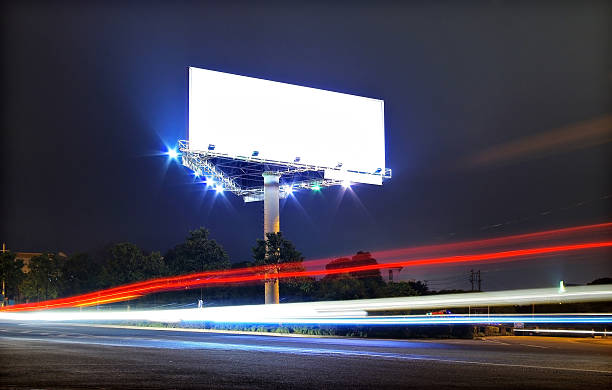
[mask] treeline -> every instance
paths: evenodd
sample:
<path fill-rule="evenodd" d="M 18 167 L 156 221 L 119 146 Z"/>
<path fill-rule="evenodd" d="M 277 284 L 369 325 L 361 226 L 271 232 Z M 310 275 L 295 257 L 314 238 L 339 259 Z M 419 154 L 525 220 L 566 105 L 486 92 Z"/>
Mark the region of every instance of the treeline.
<path fill-rule="evenodd" d="M 0 257 L 0 276 L 5 286 L 5 298 L 17 302 L 33 302 L 80 294 L 133 282 L 164 276 L 185 274 L 205 270 L 228 269 L 230 264 L 228 255 L 216 241 L 209 238 L 209 233 L 204 227 L 191 232 L 183 243 L 178 244 L 164 255 L 159 252 L 146 252 L 133 243 L 119 243 L 108 245 L 98 251 L 78 253 L 69 256 L 53 253 L 44 253 L 33 258 L 25 265 L 14 253 L 8 252 L 2 253 Z"/>
<path fill-rule="evenodd" d="M 169 250 L 163 255 L 159 252 L 147 252 L 132 243 L 115 243 L 96 251 L 65 256 L 53 253 L 44 253 L 33 258 L 25 265 L 11 252 L 2 253 L 0 259 L 0 277 L 5 287 L 5 298 L 15 303 L 34 302 L 76 295 L 120 285 L 159 277 L 233 268 L 267 265 L 273 266 L 288 263 L 295 264 L 295 270 L 300 270 L 303 257 L 293 244 L 279 233 L 268 235 L 267 240 L 258 240 L 253 250 L 253 260 L 232 265 L 226 252 L 210 235 L 204 227 L 190 232 L 184 241 Z M 320 280 L 309 278 L 281 279 L 280 288 L 282 302 L 317 300 L 353 299 L 417 295 L 427 294 L 427 286 L 420 282 L 385 283 L 377 270 L 364 273 L 348 273 L 329 275 Z M 225 286 L 180 292 L 161 293 L 141 300 L 158 303 L 192 301 L 201 296 L 207 301 L 221 304 L 242 303 L 260 303 L 263 299 L 263 289 L 261 284 L 243 286 Z M 366 252 L 360 252 L 352 258 L 362 262 L 377 262 Z"/>

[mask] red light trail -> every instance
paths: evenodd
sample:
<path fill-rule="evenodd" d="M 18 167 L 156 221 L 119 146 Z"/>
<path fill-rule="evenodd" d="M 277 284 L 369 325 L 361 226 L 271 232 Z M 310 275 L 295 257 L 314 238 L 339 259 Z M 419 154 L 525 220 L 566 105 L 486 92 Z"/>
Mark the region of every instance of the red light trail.
<path fill-rule="evenodd" d="M 609 238 L 612 233 L 612 222 L 598 224 L 586 225 L 536 232 L 486 239 L 443 244 L 403 248 L 371 252 L 372 257 L 381 263 L 388 259 L 399 258 L 405 258 L 408 256 L 426 256 L 437 253 L 439 254 L 450 251 L 473 251 L 485 248 L 500 247 L 529 242 L 549 240 L 566 240 L 574 238 L 577 234 L 586 233 L 604 233 Z M 304 261 L 302 264 L 306 269 L 317 265 L 324 265 L 330 262 L 334 258 L 325 258 L 314 260 Z"/>
<path fill-rule="evenodd" d="M 52 300 L 35 303 L 22 304 L 4 307 L 1 311 L 19 311 L 88 306 L 133 299 L 151 293 L 174 290 L 195 288 L 210 285 L 216 285 L 260 281 L 267 278 L 264 271 L 267 267 L 251 267 L 241 269 L 222 271 L 214 271 L 164 278 L 159 278 L 66 298 Z M 474 254 L 402 260 L 384 264 L 376 264 L 335 269 L 315 270 L 283 271 L 288 265 L 294 267 L 300 264 L 283 264 L 280 272 L 274 275 L 279 278 L 310 277 L 400 267 L 413 267 L 418 266 L 501 260 L 502 259 L 521 259 L 525 257 L 583 250 L 589 250 L 612 247 L 612 241 L 603 241 L 565 245 L 522 249 Z"/>
<path fill-rule="evenodd" d="M 361 266 L 332 269 L 308 271 L 300 271 L 280 272 L 274 275 L 280 279 L 287 278 L 320 276 L 372 270 L 402 267 L 422 266 L 427 265 L 450 264 L 517 258 L 521 257 L 556 253 L 599 248 L 612 247 L 612 241 L 606 242 L 587 243 L 550 247 L 524 249 L 471 255 L 464 255 L 422 259 L 407 260 L 384 264 L 376 264 Z M 206 280 L 207 281 L 195 280 L 187 281 L 180 287 L 196 287 L 207 284 L 215 284 L 236 283 L 252 281 L 263 280 L 268 277 L 264 274 L 247 275 Z"/>

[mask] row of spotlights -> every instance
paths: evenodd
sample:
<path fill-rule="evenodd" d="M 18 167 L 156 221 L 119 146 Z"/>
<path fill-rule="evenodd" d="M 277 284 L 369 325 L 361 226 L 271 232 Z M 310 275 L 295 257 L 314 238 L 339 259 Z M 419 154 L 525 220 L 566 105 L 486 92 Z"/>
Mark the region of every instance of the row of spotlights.
<path fill-rule="evenodd" d="M 290 195 L 294 193 L 294 189 L 292 185 L 285 185 L 283 189 L 285 190 L 283 191 L 289 195 Z M 310 187 L 313 191 L 320 191 L 321 188 L 320 185 L 316 184 Z"/>
<path fill-rule="evenodd" d="M 206 177 L 205 181 L 207 186 L 212 187 L 214 188 L 217 193 L 222 193 L 224 192 L 224 188 L 222 184 L 220 183 L 215 183 L 214 179 L 211 177 Z M 170 159 L 177 159 L 179 155 L 178 151 L 174 148 L 170 148 L 172 149 L 168 149 L 167 153 L 166 153 Z M 202 172 L 198 169 L 194 171 L 194 175 L 199 178 L 202 174 Z"/>
<path fill-rule="evenodd" d="M 215 184 L 213 177 L 206 177 L 206 186 L 214 187 L 217 193 L 222 193 L 224 190 L 222 184 Z M 173 149 L 168 149 L 167 154 L 170 159 L 174 159 L 178 158 L 179 154 L 176 149 L 172 148 Z M 293 194 L 294 190 L 292 185 L 287 185 L 284 189 L 286 193 L 290 195 Z M 351 182 L 347 180 L 342 182 L 342 187 L 346 189 L 351 188 Z M 313 191 L 320 191 L 322 187 L 318 184 L 314 184 L 314 185 L 310 187 Z M 201 172 L 199 169 L 193 172 L 196 177 L 201 177 Z"/>
<path fill-rule="evenodd" d="M 284 192 L 288 194 L 289 195 L 293 194 L 294 190 L 293 186 L 291 185 L 287 185 L 285 186 L 284 187 Z M 346 189 L 350 188 L 351 186 L 351 182 L 347 180 L 346 180 L 342 182 L 342 187 Z M 319 191 L 321 190 L 321 186 L 319 184 L 315 184 L 310 187 L 311 190 L 315 191 Z"/>

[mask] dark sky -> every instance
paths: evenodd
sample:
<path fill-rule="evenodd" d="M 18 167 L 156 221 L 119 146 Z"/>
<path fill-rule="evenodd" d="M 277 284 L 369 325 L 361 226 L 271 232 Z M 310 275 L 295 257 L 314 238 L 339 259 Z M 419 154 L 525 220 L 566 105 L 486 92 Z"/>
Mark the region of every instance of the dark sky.
<path fill-rule="evenodd" d="M 215 4 L 192 2 L 13 2 L 2 5 L 2 105 L 0 238 L 12 249 L 26 251 L 60 250 L 69 253 L 93 249 L 113 241 L 132 241 L 148 250 L 164 250 L 181 241 L 190 229 L 205 225 L 237 262 L 247 259 L 256 238 L 262 237 L 262 203 L 245 204 L 231 193 L 216 199 L 193 183 L 188 171 L 156 154 L 186 137 L 187 65 L 371 97 L 385 99 L 387 166 L 393 169 L 393 178 L 382 187 L 362 185 L 354 188 L 354 196 L 329 188 L 320 194 L 302 193 L 282 206 L 281 229 L 308 258 L 433 243 L 441 243 L 612 220 L 612 120 L 612 8 L 608 2 L 384 2 L 348 6 L 311 3 L 222 2 Z M 552 259 L 533 266 L 523 263 L 497 265 L 484 272 L 485 288 L 545 286 L 562 278 L 581 283 L 612 273 L 611 251 L 577 259 Z M 437 281 L 442 286 L 466 287 L 468 267 L 414 272 L 408 276 Z"/>

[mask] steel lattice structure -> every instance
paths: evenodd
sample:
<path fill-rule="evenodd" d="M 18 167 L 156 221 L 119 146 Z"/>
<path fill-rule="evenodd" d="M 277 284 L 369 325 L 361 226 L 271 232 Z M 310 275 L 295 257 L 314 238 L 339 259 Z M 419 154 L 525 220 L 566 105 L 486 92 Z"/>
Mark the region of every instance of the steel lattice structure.
<path fill-rule="evenodd" d="M 263 180 L 262 173 L 267 172 L 273 172 L 281 175 L 280 197 L 284 198 L 291 192 L 301 189 L 309 189 L 333 186 L 342 184 L 342 180 L 325 178 L 325 171 L 331 169 L 327 167 L 303 164 L 296 162 L 291 163 L 264 159 L 254 156 L 231 156 L 211 150 L 192 150 L 189 146 L 189 140 L 180 140 L 179 145 L 183 165 L 193 171 L 199 176 L 209 177 L 229 191 L 243 198 L 245 202 L 259 201 L 263 200 Z M 355 173 L 377 176 L 387 179 L 391 178 L 391 169 L 387 168 L 380 172 L 367 172 L 347 171 Z M 341 167 L 333 169 L 342 172 Z"/>

